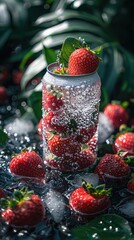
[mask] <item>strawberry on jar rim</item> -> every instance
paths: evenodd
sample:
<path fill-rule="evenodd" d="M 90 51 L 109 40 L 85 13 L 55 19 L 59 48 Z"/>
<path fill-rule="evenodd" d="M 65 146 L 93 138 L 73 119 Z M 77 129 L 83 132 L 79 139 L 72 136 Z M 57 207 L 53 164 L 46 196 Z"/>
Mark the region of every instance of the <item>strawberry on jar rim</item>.
<path fill-rule="evenodd" d="M 10 164 L 9 163 L 9 168 L 11 172 L 12 173 L 19 176 L 31 177 L 38 178 L 43 178 L 45 173 L 44 170 L 44 165 L 43 161 L 39 155 L 34 151 L 23 150 L 22 152 L 12 158 Z"/>
<path fill-rule="evenodd" d="M 84 180 L 83 179 L 82 185 L 83 186 L 78 188 L 72 192 L 69 199 L 69 203 L 72 209 L 80 214 L 87 215 L 92 215 L 96 216 L 97 214 L 101 213 L 107 209 L 110 205 L 110 201 L 109 197 L 111 193 L 111 189 L 105 189 L 105 185 L 100 185 L 96 187 L 95 188 L 92 184 L 88 183 Z"/>
<path fill-rule="evenodd" d="M 99 63 L 99 59 L 97 55 L 92 51 L 89 49 L 83 48 L 79 48 L 72 52 L 69 58 L 68 65 L 68 74 L 71 75 L 78 75 L 91 73 L 95 71 L 98 67 Z"/>
<path fill-rule="evenodd" d="M 19 190 L 15 189 L 14 192 L 12 199 L 11 197 L 8 197 L 4 199 L 1 199 L 1 204 L 4 209 L 1 214 L 2 217 L 5 221 L 7 223 L 11 226 L 20 227 L 33 227 L 40 223 L 43 219 L 45 216 L 45 209 L 43 203 L 38 195 L 36 195 L 31 191 L 28 192 L 28 190 L 23 188 L 24 189 Z"/>
<path fill-rule="evenodd" d="M 132 132 L 127 132 L 120 134 L 115 140 L 113 144 L 113 149 L 116 154 L 120 149 L 122 152 L 126 152 L 126 156 L 134 156 L 134 133 Z"/>

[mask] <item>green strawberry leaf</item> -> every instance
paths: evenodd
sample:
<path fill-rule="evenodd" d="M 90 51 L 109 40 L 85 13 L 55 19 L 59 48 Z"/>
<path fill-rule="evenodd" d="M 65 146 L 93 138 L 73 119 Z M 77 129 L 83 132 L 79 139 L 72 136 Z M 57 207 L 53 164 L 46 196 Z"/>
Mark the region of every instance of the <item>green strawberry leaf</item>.
<path fill-rule="evenodd" d="M 131 239 L 132 235 L 131 229 L 127 220 L 122 217 L 115 214 L 106 214 L 98 217 L 86 224 L 81 226 L 76 227 L 72 229 L 72 240 L 83 240 L 81 239 L 92 240 L 96 239 L 103 240 L 114 240 L 114 239 L 118 240 L 122 239 L 126 240 Z"/>
<path fill-rule="evenodd" d="M 78 48 L 80 48 L 84 47 L 83 45 L 83 41 L 82 43 L 81 39 L 77 39 L 72 37 L 67 37 L 69 38 L 66 38 L 62 45 L 61 51 L 58 57 L 59 58 L 58 61 L 60 65 L 61 63 L 64 67 L 68 67 L 68 60 L 71 53 Z"/>
<path fill-rule="evenodd" d="M 0 127 L 0 144 L 6 144 L 8 140 L 8 136 Z"/>

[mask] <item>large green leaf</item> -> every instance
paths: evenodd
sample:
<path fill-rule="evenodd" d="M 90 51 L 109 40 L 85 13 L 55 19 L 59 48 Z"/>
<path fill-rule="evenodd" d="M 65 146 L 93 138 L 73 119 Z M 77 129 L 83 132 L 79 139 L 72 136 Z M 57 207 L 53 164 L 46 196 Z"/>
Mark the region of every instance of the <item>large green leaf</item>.
<path fill-rule="evenodd" d="M 4 0 L 11 15 L 12 22 L 13 26 L 15 26 L 20 31 L 22 31 L 23 27 L 24 27 L 28 26 L 26 25 L 28 17 L 26 8 L 25 7 L 23 3 L 21 2 L 16 1 L 18 0 Z"/>
<path fill-rule="evenodd" d="M 43 46 L 44 45 L 48 48 L 52 48 L 56 47 L 55 48 L 59 47 L 60 48 L 64 40 L 68 37 L 79 38 L 81 35 L 84 38 L 87 43 L 91 46 L 93 45 L 93 47 L 97 45 L 97 46 L 102 44 L 103 42 L 104 44 L 104 40 L 102 38 L 89 33 L 87 33 L 83 31 L 84 32 L 74 32 L 62 33 L 54 35 L 50 35 L 50 36 L 44 38 L 42 42 L 40 42 L 34 45 L 34 48 L 33 46 L 32 51 L 36 53 L 37 52 L 41 51 L 42 49 L 42 43 L 43 41 Z"/>
<path fill-rule="evenodd" d="M 31 43 L 33 43 L 33 44 L 43 40 L 46 37 L 52 35 L 68 32 L 72 32 L 76 31 L 80 33 L 80 37 L 81 36 L 81 32 L 86 32 L 91 33 L 100 37 L 102 37 L 107 41 L 111 39 L 109 35 L 104 31 L 100 27 L 96 26 L 93 24 L 92 23 L 81 20 L 68 20 L 51 27 L 48 29 L 43 30 L 38 33 L 35 36 L 32 40 Z"/>
<path fill-rule="evenodd" d="M 8 136 L 0 127 L 0 144 L 6 144 L 6 143 L 8 140 Z"/>
<path fill-rule="evenodd" d="M 9 37 L 11 34 L 12 30 L 10 29 L 6 29 L 8 30 L 4 29 L 6 30 L 2 33 L 0 33 L 1 37 L 0 38 L 0 48 L 2 48 L 7 41 Z"/>
<path fill-rule="evenodd" d="M 97 16 L 92 14 L 80 11 L 64 9 L 60 9 L 56 11 L 48 14 L 46 14 L 43 16 L 39 17 L 35 23 L 35 26 L 39 26 L 40 25 L 44 27 L 48 21 L 51 25 L 52 23 L 52 21 L 56 21 L 57 23 L 63 21 L 67 20 L 68 19 L 79 19 L 84 20 L 88 22 L 88 21 L 94 23 L 96 26 L 97 24 L 100 25 L 102 27 L 104 27 L 106 25 L 104 21 L 102 21 L 102 19 L 98 13 Z"/>
<path fill-rule="evenodd" d="M 96 239 L 103 240 L 119 240 L 123 239 L 124 240 L 128 240 L 131 238 L 132 234 L 131 229 L 129 225 L 127 220 L 117 215 L 113 214 L 105 214 L 107 215 L 102 215 L 93 220 L 86 224 L 75 228 L 72 231 L 72 239 L 75 240 L 92 240 Z"/>
<path fill-rule="evenodd" d="M 47 66 L 47 62 L 46 62 L 44 57 L 42 53 L 38 58 L 31 63 L 25 72 L 22 79 L 21 84 L 22 89 L 24 89 L 28 83 L 29 81 L 30 80 L 38 74 L 44 70 L 45 70 L 46 66 Z"/>
<path fill-rule="evenodd" d="M 28 103 L 30 107 L 32 107 L 34 113 L 37 120 L 38 121 L 41 119 L 42 115 L 42 104 L 41 106 L 42 101 L 41 100 L 42 96 L 42 92 L 40 91 L 33 91 L 31 95 L 29 96 Z"/>

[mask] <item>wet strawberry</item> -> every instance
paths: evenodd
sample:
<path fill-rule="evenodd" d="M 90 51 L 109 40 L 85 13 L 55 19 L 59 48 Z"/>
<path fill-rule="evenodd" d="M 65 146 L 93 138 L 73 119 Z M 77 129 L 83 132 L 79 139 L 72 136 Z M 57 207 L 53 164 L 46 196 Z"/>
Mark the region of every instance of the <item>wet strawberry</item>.
<path fill-rule="evenodd" d="M 126 132 L 118 136 L 114 142 L 113 146 L 114 152 L 118 152 L 120 150 L 123 152 L 127 152 L 126 156 L 127 155 L 133 155 L 134 157 L 134 133 L 130 132 Z"/>
<path fill-rule="evenodd" d="M 87 144 L 89 148 L 89 150 L 93 152 L 94 153 L 96 153 L 97 149 L 97 136 L 96 135 L 92 135 L 94 136 L 89 140 Z"/>
<path fill-rule="evenodd" d="M 17 190 L 14 191 L 14 196 L 12 200 L 12 198 L 2 199 L 1 203 L 2 203 L 3 208 L 5 208 L 6 209 L 2 211 L 2 217 L 9 225 L 19 227 L 32 227 L 41 222 L 43 219 L 45 215 L 45 209 L 43 204 L 39 196 L 27 191 L 26 189 L 22 189 L 21 191 Z"/>
<path fill-rule="evenodd" d="M 127 184 L 127 187 L 128 191 L 134 194 L 134 174 L 132 174 L 130 179 Z"/>
<path fill-rule="evenodd" d="M 71 75 L 76 75 L 87 74 L 96 71 L 97 68 L 99 64 L 99 58 L 96 56 L 97 55 L 88 49 L 84 48 L 80 48 L 78 49 L 77 49 L 73 52 L 72 53 L 69 58 L 68 67 L 68 74 Z"/>
<path fill-rule="evenodd" d="M 49 149 L 51 152 L 52 153 L 59 157 L 62 157 L 69 154 L 73 154 L 77 152 L 80 152 L 81 148 L 80 144 L 77 142 L 72 138 L 68 136 L 69 137 L 63 137 L 65 138 L 58 136 L 60 135 L 55 135 L 49 140 L 48 141 L 48 145 Z"/>
<path fill-rule="evenodd" d="M 81 214 L 97 215 L 98 214 L 102 212 L 108 208 L 110 204 L 109 196 L 111 192 L 111 189 L 106 190 L 105 187 L 105 185 L 102 185 L 95 187 L 91 184 L 86 182 L 87 181 L 83 181 L 82 187 L 80 187 L 73 191 L 71 195 L 70 196 L 69 203 L 73 210 Z"/>
<path fill-rule="evenodd" d="M 57 113 L 51 111 L 47 113 L 44 117 L 44 125 L 46 128 L 47 129 L 55 130 L 57 132 L 62 132 L 66 131 L 67 127 L 63 122 L 62 116 Z"/>
<path fill-rule="evenodd" d="M 14 70 L 13 73 L 12 80 L 13 78 L 13 83 L 17 85 L 19 85 L 21 83 L 21 79 L 22 79 L 24 73 L 22 71 L 18 70 Z"/>
<path fill-rule="evenodd" d="M 5 191 L 1 188 L 0 189 L 0 198 L 5 198 L 6 196 L 6 195 Z"/>
<path fill-rule="evenodd" d="M 9 166 L 11 173 L 13 173 L 20 176 L 32 177 L 39 178 L 43 178 L 44 176 L 44 164 L 40 156 L 34 151 L 28 152 L 29 151 L 25 151 L 13 157 L 11 161 Z"/>
<path fill-rule="evenodd" d="M 50 110 L 54 111 L 59 109 L 63 106 L 62 95 L 60 92 L 53 89 L 50 89 L 50 91 L 47 91 L 44 87 L 43 94 L 43 106 L 45 109 L 46 110 Z"/>
<path fill-rule="evenodd" d="M 46 160 L 48 165 L 53 169 L 56 169 L 63 172 L 71 172 L 80 171 L 91 166 L 95 163 L 96 159 L 96 156 L 89 150 L 85 150 L 79 153 L 73 154 L 73 156 L 66 156 L 62 158 L 53 157 L 49 158 Z"/>
<path fill-rule="evenodd" d="M 109 119 L 112 123 L 115 128 L 119 128 L 122 124 L 126 124 L 128 120 L 128 114 L 126 109 L 120 105 L 114 103 L 110 103 L 112 104 L 109 104 L 105 107 L 104 112 L 104 113 Z"/>
<path fill-rule="evenodd" d="M 101 159 L 95 170 L 95 174 L 96 172 L 99 176 L 100 180 L 104 180 L 106 177 L 106 176 L 119 178 L 128 176 L 130 173 L 131 172 L 129 167 L 128 164 L 126 164 L 122 158 L 116 154 L 105 154 Z"/>
<path fill-rule="evenodd" d="M 0 86 L 0 104 L 4 103 L 7 99 L 8 97 L 7 93 L 7 89 L 3 86 Z"/>
<path fill-rule="evenodd" d="M 95 126 L 91 126 L 88 128 L 83 128 L 79 130 L 75 139 L 79 142 L 84 144 L 85 143 L 86 143 L 92 138 L 96 131 L 96 127 Z"/>

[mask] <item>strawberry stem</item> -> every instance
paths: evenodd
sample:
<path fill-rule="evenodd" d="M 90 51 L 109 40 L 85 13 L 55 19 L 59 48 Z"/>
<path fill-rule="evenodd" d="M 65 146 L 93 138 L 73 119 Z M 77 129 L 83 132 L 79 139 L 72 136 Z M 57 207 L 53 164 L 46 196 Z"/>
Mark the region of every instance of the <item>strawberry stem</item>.
<path fill-rule="evenodd" d="M 111 188 L 107 189 L 105 189 L 105 184 L 99 185 L 96 187 L 92 184 L 91 183 L 87 183 L 83 178 L 82 181 L 82 186 L 86 191 L 88 193 L 94 196 L 101 196 L 103 195 L 110 196 L 112 190 Z"/>

